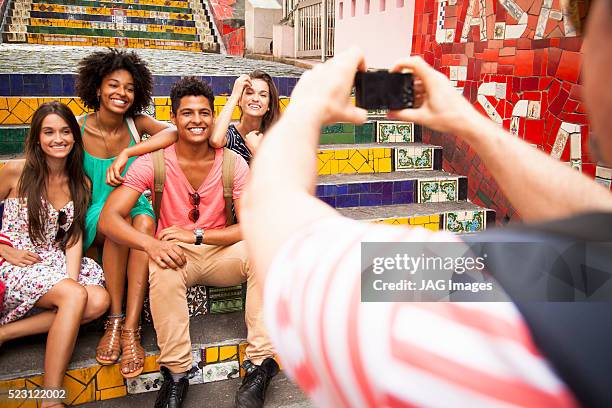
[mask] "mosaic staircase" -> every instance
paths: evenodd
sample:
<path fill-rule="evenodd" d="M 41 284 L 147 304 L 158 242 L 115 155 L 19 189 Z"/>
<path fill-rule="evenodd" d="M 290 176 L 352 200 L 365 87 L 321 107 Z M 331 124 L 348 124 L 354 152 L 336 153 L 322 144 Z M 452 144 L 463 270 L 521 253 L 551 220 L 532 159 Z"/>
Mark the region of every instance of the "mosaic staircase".
<path fill-rule="evenodd" d="M 442 149 L 438 146 L 422 144 L 420 127 L 407 123 L 390 121 L 373 114 L 364 125 L 336 124 L 322 128 L 320 139 L 317 196 L 346 216 L 367 222 L 420 226 L 433 230 L 443 230 L 458 233 L 470 233 L 482 230 L 495 223 L 495 212 L 470 203 L 467 199 L 467 178 L 442 171 Z M 239 366 L 244 357 L 246 334 L 241 310 L 244 304 L 244 291 L 241 287 L 213 288 L 198 286 L 188 292 L 194 358 L 200 369 L 192 381 L 196 384 L 235 378 L 241 374 Z M 82 328 L 73 358 L 65 378 L 69 402 L 74 405 L 129 396 L 130 401 L 140 406 L 151 397 L 134 395 L 157 390 L 161 381 L 155 361 L 158 351 L 148 309 L 145 305 L 143 342 L 147 355 L 144 374 L 136 379 L 125 381 L 120 374 L 118 366 L 102 367 L 93 360 L 95 347 L 101 333 L 100 324 Z M 14 89 L 23 89 L 23 94 L 44 96 L 0 97 L 0 154 L 4 160 L 16 157 L 23 151 L 23 143 L 33 111 L 44 101 L 54 99 L 67 103 L 77 115 L 86 112 L 79 99 L 73 97 L 73 76 L 44 74 L 31 77 L 22 74 L 17 84 L 17 75 L 7 76 L 11 82 L 11 96 Z M 40 387 L 45 337 L 39 336 L 3 346 L 0 350 L 0 389 Z M 221 111 L 233 81 L 233 77 L 206 78 L 214 87 L 216 112 Z M 148 112 L 160 120 L 169 120 L 169 97 L 156 96 Z M 155 95 L 167 95 L 174 77 L 155 77 Z M 295 83 L 296 78 L 275 78 L 282 95 L 289 95 Z M 18 407 L 35 407 L 33 400 L 5 406 Z M 283 109 L 289 102 L 289 98 L 281 97 Z"/>
<path fill-rule="evenodd" d="M 198 52 L 202 51 L 219 52 L 219 42 L 214 30 L 212 18 L 199 0 L 130 0 L 108 1 L 76 0 L 13 0 L 9 6 L 2 36 L 4 42 L 54 45 L 95 46 L 138 48 L 167 49 Z"/>

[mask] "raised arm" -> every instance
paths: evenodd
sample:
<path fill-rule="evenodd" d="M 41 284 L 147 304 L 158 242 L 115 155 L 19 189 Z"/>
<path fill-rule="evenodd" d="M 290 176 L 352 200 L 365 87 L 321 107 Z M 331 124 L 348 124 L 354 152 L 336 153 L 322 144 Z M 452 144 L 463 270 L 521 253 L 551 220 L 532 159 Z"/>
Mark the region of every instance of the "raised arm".
<path fill-rule="evenodd" d="M 234 110 L 238 103 L 243 92 L 246 87 L 251 85 L 250 77 L 247 75 L 242 75 L 236 79 L 232 92 L 222 110 L 216 119 L 215 122 L 214 130 L 209 142 L 212 147 L 219 148 L 223 147 L 227 144 L 226 134 L 230 124 Z"/>
<path fill-rule="evenodd" d="M 324 217 L 338 215 L 335 211 L 314 196 L 317 173 L 317 149 L 320 129 L 323 124 L 338 122 L 363 123 L 367 117 L 367 112 L 350 104 L 350 93 L 358 66 L 365 69 L 362 52 L 352 49 L 303 74 L 292 94 L 291 103 L 278 123 L 272 127 L 263 141 L 252 165 L 251 179 L 244 197 L 242 213 L 242 228 L 249 250 L 249 257 L 253 260 L 259 278 L 263 280 L 273 257 L 294 231 Z M 286 134 L 292 134 L 296 137 L 286 138 Z M 284 186 L 280 195 L 278 186 Z"/>
<path fill-rule="evenodd" d="M 107 171 L 107 184 L 113 186 L 117 186 L 124 182 L 124 178 L 121 174 L 123 171 L 127 162 L 130 157 L 139 156 L 161 149 L 165 148 L 176 142 L 178 135 L 175 126 L 169 126 L 156 133 L 148 139 L 125 149 L 117 156 Z"/>
<path fill-rule="evenodd" d="M 423 104 L 420 108 L 390 112 L 389 117 L 395 119 L 418 123 L 438 131 L 456 135 L 472 146 L 509 200 L 525 221 L 541 221 L 566 217 L 589 211 L 612 211 L 612 194 L 589 178 L 516 137 L 476 111 L 471 104 L 452 87 L 447 77 L 435 70 L 419 57 L 411 57 L 397 64 L 393 70 L 412 69 L 420 80 L 423 88 L 422 100 Z"/>

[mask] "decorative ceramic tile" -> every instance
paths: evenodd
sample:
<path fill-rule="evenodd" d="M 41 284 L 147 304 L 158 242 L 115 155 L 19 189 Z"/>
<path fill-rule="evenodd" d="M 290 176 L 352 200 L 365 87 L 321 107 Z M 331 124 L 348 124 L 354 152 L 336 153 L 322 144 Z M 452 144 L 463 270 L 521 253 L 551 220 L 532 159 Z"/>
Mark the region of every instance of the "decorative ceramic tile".
<path fill-rule="evenodd" d="M 579 171 L 580 173 L 582 170 L 582 160 L 580 159 L 571 159 L 569 163 L 571 167 Z"/>
<path fill-rule="evenodd" d="M 486 228 L 485 211 L 455 211 L 453 212 L 449 212 L 445 214 L 445 230 L 456 233 L 470 233 L 482 231 Z"/>
<path fill-rule="evenodd" d="M 506 23 L 504 22 L 497 22 L 499 23 L 495 23 L 494 34 L 494 39 L 498 39 L 503 40 L 505 37 L 505 31 Z"/>
<path fill-rule="evenodd" d="M 602 178 L 603 179 L 612 180 L 612 168 L 609 168 L 601 165 L 597 165 L 596 168 L 596 177 Z"/>
<path fill-rule="evenodd" d="M 528 103 L 528 107 L 527 118 L 530 119 L 538 119 L 540 118 L 541 108 L 541 103 L 538 101 L 529 101 Z"/>
<path fill-rule="evenodd" d="M 144 374 L 135 378 L 127 380 L 127 390 L 128 394 L 137 394 L 154 391 L 159 391 L 163 382 L 163 375 L 159 372 L 154 373 Z"/>
<path fill-rule="evenodd" d="M 391 148 L 378 148 L 358 149 L 323 149 L 318 151 L 318 174 L 344 174 L 367 173 L 386 173 L 392 171 L 391 152 Z"/>
<path fill-rule="evenodd" d="M 519 132 L 520 117 L 512 117 L 510 125 L 510 133 L 515 136 L 518 136 Z"/>
<path fill-rule="evenodd" d="M 225 313 L 244 310 L 244 302 L 246 286 L 240 285 L 222 288 L 214 287 L 206 287 L 206 296 L 209 302 L 211 314 Z"/>
<path fill-rule="evenodd" d="M 409 123 L 398 121 L 377 121 L 377 142 L 380 143 L 394 142 L 405 143 L 409 143 L 414 142 L 414 123 Z"/>
<path fill-rule="evenodd" d="M 577 132 L 579 133 L 572 133 L 570 136 L 570 159 L 573 160 L 580 160 L 582 157 L 582 137 L 581 133 Z"/>
<path fill-rule="evenodd" d="M 458 180 L 456 179 L 440 180 L 424 180 L 422 179 L 418 181 L 418 203 L 438 202 L 457 201 Z"/>
<path fill-rule="evenodd" d="M 429 169 L 433 169 L 433 148 L 413 147 L 400 147 L 395 149 L 395 170 L 400 171 Z"/>
<path fill-rule="evenodd" d="M 550 154 L 554 159 L 560 159 L 569 138 L 569 133 L 563 129 L 559 129 L 557 136 Z"/>
<path fill-rule="evenodd" d="M 203 367 L 203 382 L 206 383 L 223 380 L 237 378 L 240 376 L 240 365 L 238 360 L 233 361 L 229 361 L 220 363 L 212 364 L 207 365 Z"/>

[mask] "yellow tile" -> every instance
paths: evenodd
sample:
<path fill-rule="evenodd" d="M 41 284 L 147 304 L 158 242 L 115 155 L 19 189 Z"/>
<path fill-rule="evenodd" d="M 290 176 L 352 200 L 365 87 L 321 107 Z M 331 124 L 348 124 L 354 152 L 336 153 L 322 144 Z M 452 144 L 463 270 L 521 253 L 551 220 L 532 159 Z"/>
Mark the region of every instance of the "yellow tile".
<path fill-rule="evenodd" d="M 125 385 L 124 379 L 120 371 L 120 364 L 114 364 L 109 366 L 103 366 L 98 372 L 96 377 L 97 389 L 100 390 L 117 387 Z"/>
<path fill-rule="evenodd" d="M 238 358 L 238 354 L 237 345 L 232 345 L 228 346 L 223 346 L 219 347 L 220 361 L 237 360 Z"/>
<path fill-rule="evenodd" d="M 84 384 L 68 375 L 64 377 L 63 387 L 67 390 L 67 395 L 66 402 L 72 405 L 72 404 L 88 402 L 95 400 L 95 390 L 93 381 L 89 384 Z"/>
<path fill-rule="evenodd" d="M 373 152 L 374 158 L 384 158 L 385 156 L 385 149 L 383 148 L 375 148 L 371 149 Z"/>
<path fill-rule="evenodd" d="M 349 161 L 353 168 L 357 170 L 366 162 L 366 159 L 363 154 L 361 150 L 357 151 L 353 151 Z M 366 158 L 367 156 L 367 150 L 366 152 Z"/>
<path fill-rule="evenodd" d="M 380 173 L 384 173 L 391 172 L 391 159 L 389 158 L 386 158 L 382 159 L 378 159 L 378 172 Z"/>
<path fill-rule="evenodd" d="M 8 109 L 8 102 L 6 97 L 0 97 L 0 109 L 5 110 L 3 109 Z"/>
<path fill-rule="evenodd" d="M 349 159 L 349 150 L 345 149 L 341 150 L 334 150 L 333 152 L 335 160 L 336 159 Z"/>
<path fill-rule="evenodd" d="M 205 353 L 206 359 L 206 363 L 210 363 L 219 362 L 219 347 L 215 346 L 216 347 L 210 347 L 206 348 Z"/>
<path fill-rule="evenodd" d="M 330 169 L 330 173 L 333 174 L 338 174 L 339 172 L 339 161 L 337 160 L 330 160 L 331 167 Z"/>
<path fill-rule="evenodd" d="M 119 387 L 111 388 L 109 389 L 101 390 L 99 396 L 99 400 L 105 400 L 122 397 L 126 395 L 127 395 L 127 390 L 126 386 L 123 386 Z"/>
<path fill-rule="evenodd" d="M 155 108 L 155 116 L 157 120 L 164 121 L 170 121 L 171 119 L 171 108 L 167 106 L 160 106 Z"/>
<path fill-rule="evenodd" d="M 6 110 L 0 110 L 0 124 L 3 124 L 10 115 L 10 113 Z"/>
<path fill-rule="evenodd" d="M 432 215 L 428 218 L 430 218 L 430 222 L 435 223 L 439 223 L 440 217 L 440 215 L 438 214 L 434 215 Z"/>
<path fill-rule="evenodd" d="M 425 225 L 424 224 L 424 228 L 428 229 L 429 230 L 435 231 L 439 231 L 439 224 L 429 223 Z"/>
<path fill-rule="evenodd" d="M 151 355 L 153 356 L 149 356 L 145 357 L 144 364 L 143 373 L 147 373 L 158 372 L 160 368 L 158 363 L 157 362 L 158 357 L 159 359 L 159 355 Z"/>
<path fill-rule="evenodd" d="M 16 106 L 10 112 L 22 122 L 20 123 L 29 123 L 29 120 L 33 113 L 33 109 L 25 102 L 20 100 Z"/>
<path fill-rule="evenodd" d="M 372 167 L 367 163 L 365 163 L 358 169 L 358 173 L 373 173 L 374 171 Z"/>
<path fill-rule="evenodd" d="M 90 382 L 96 375 L 100 370 L 103 366 L 95 365 L 95 366 L 79 369 L 70 370 L 66 374 L 70 376 L 76 380 L 85 384 Z"/>
<path fill-rule="evenodd" d="M 351 174 L 356 172 L 356 170 L 351 166 L 349 161 L 347 160 L 338 160 L 338 173 L 343 174 Z"/>
<path fill-rule="evenodd" d="M 414 216 L 416 217 L 412 217 L 412 224 L 420 225 L 425 224 L 429 222 L 429 216 Z"/>
<path fill-rule="evenodd" d="M 318 172 L 319 175 L 329 174 L 333 174 L 331 172 L 331 161 L 327 161 L 319 165 Z"/>

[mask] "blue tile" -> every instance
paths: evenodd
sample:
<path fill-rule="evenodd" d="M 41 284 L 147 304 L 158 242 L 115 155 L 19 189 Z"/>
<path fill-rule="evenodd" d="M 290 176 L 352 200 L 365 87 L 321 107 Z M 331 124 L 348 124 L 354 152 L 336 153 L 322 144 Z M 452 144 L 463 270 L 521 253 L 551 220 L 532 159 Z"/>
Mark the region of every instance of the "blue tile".
<path fill-rule="evenodd" d="M 394 190 L 393 187 L 393 182 L 384 182 L 383 185 L 382 192 L 384 196 L 392 194 Z"/>
<path fill-rule="evenodd" d="M 10 90 L 10 86 L 9 75 L 7 74 L 0 74 L 0 96 L 9 96 L 11 95 Z"/>
<path fill-rule="evenodd" d="M 336 208 L 336 197 L 322 197 L 320 199 L 329 205 L 335 208 Z"/>
<path fill-rule="evenodd" d="M 318 185 L 316 187 L 316 196 L 319 197 L 323 197 L 325 195 L 324 192 L 324 187 L 326 186 Z"/>
<path fill-rule="evenodd" d="M 44 87 L 40 84 L 24 84 L 23 87 L 23 95 L 21 96 L 45 96 L 45 92 Z"/>
<path fill-rule="evenodd" d="M 392 204 L 408 204 L 413 202 L 413 195 L 415 194 L 408 192 L 399 192 L 393 194 Z"/>
<path fill-rule="evenodd" d="M 62 95 L 63 87 L 63 83 L 61 75 L 48 75 L 47 78 L 48 86 L 47 88 L 49 97 L 50 96 L 60 96 Z"/>
<path fill-rule="evenodd" d="M 373 182 L 375 183 L 370 183 L 370 192 L 373 193 L 382 193 L 383 189 L 383 182 Z"/>
<path fill-rule="evenodd" d="M 348 193 L 351 194 L 355 194 L 366 193 L 370 192 L 368 183 L 350 183 L 352 184 L 348 184 Z"/>
<path fill-rule="evenodd" d="M 336 203 L 336 207 L 338 208 L 349 207 L 357 207 L 359 204 L 359 195 L 357 194 L 353 194 L 351 195 L 347 195 L 337 196 Z"/>
<path fill-rule="evenodd" d="M 75 78 L 76 76 L 72 74 L 62 74 L 62 80 L 63 92 L 62 96 L 75 96 Z"/>
<path fill-rule="evenodd" d="M 24 96 L 23 93 L 23 75 L 19 74 L 10 74 L 9 76 L 10 90 L 10 96 Z"/>
<path fill-rule="evenodd" d="M 337 190 L 336 194 L 340 195 L 347 194 L 348 194 L 348 185 L 344 184 L 346 185 L 337 185 Z"/>
<path fill-rule="evenodd" d="M 392 205 L 393 203 L 393 198 L 392 194 L 387 194 L 389 195 L 382 195 L 381 205 Z"/>
<path fill-rule="evenodd" d="M 393 191 L 396 192 L 402 192 L 409 191 L 413 190 L 414 180 L 410 180 L 404 181 L 406 180 L 402 181 L 396 181 L 394 182 Z"/>
<path fill-rule="evenodd" d="M 360 196 L 360 200 L 359 205 L 362 206 L 371 206 L 382 205 L 382 194 L 373 194 L 370 193 L 366 194 L 361 194 Z"/>

